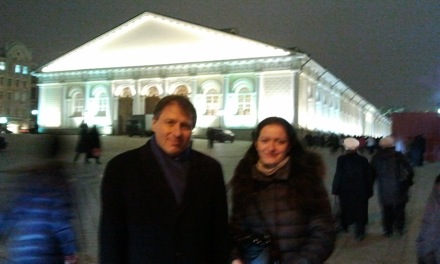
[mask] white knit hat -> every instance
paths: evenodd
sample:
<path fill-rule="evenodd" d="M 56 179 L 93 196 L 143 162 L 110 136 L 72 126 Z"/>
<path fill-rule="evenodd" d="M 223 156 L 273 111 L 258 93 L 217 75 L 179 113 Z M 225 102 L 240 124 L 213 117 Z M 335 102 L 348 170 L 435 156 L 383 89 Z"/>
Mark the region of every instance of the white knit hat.
<path fill-rule="evenodd" d="M 349 137 L 351 138 L 348 138 L 344 139 L 343 144 L 346 150 L 356 150 L 359 146 L 360 143 L 359 142 L 357 139 L 353 138 Z"/>
<path fill-rule="evenodd" d="M 387 137 L 383 137 L 379 142 L 379 146 L 383 148 L 390 148 L 395 146 L 395 142 L 393 137 L 389 136 L 385 136 Z"/>

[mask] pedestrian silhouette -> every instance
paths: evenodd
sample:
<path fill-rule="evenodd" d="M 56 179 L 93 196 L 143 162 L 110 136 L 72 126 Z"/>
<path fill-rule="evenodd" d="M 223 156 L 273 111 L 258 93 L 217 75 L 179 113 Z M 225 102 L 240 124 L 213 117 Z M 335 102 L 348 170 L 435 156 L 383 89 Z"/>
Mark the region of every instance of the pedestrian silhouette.
<path fill-rule="evenodd" d="M 79 158 L 81 154 L 84 154 L 84 162 L 87 162 L 87 154 L 88 148 L 87 144 L 88 136 L 88 126 L 84 121 L 80 124 L 79 129 L 79 136 L 75 149 L 75 153 L 74 162 L 76 162 Z"/>

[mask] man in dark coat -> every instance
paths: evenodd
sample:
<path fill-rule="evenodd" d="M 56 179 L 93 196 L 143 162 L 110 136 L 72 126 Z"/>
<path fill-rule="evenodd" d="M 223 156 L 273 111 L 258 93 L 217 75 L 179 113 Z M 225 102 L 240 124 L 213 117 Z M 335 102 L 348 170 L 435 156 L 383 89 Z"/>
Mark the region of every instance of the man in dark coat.
<path fill-rule="evenodd" d="M 85 162 L 87 162 L 87 152 L 88 148 L 87 144 L 88 132 L 88 126 L 83 120 L 79 127 L 79 136 L 78 141 L 76 145 L 75 150 L 74 162 L 76 162 L 81 154 L 84 153 L 85 155 L 84 163 Z"/>
<path fill-rule="evenodd" d="M 382 211 L 383 235 L 388 237 L 392 235 L 395 228 L 402 235 L 404 231 L 405 223 L 405 207 L 409 198 L 408 194 L 409 188 L 412 184 L 412 180 L 414 173 L 410 164 L 402 153 L 395 150 L 394 138 L 390 137 L 384 137 L 379 142 L 380 150 L 372 157 L 371 162 L 374 178 L 377 182 L 379 201 Z"/>
<path fill-rule="evenodd" d="M 371 168 L 368 160 L 357 152 L 359 145 L 359 141 L 354 138 L 347 138 L 342 142 L 346 150 L 346 154 L 340 156 L 337 160 L 337 165 L 332 187 L 332 193 L 338 196 L 340 204 L 340 217 L 339 222 L 341 231 L 347 231 L 348 226 L 354 223 L 355 225 L 355 238 L 358 240 L 363 240 L 365 236 L 365 227 L 368 221 L 368 200 L 373 194 L 373 181 Z"/>
<path fill-rule="evenodd" d="M 87 137 L 87 148 L 86 159 L 86 163 L 89 163 L 89 159 L 91 158 L 95 159 L 95 164 L 100 164 L 101 149 L 101 145 L 100 136 L 96 125 L 93 125 L 88 132 Z"/>
<path fill-rule="evenodd" d="M 196 111 L 187 98 L 175 95 L 163 97 L 159 102 L 153 114 L 153 130 L 155 134 L 144 146 L 118 155 L 107 164 L 102 184 L 102 205 L 99 240 L 100 248 L 100 263 L 184 264 L 197 263 L 227 263 L 229 256 L 228 213 L 224 181 L 221 166 L 217 161 L 206 155 L 191 149 L 191 132 L 196 123 Z"/>

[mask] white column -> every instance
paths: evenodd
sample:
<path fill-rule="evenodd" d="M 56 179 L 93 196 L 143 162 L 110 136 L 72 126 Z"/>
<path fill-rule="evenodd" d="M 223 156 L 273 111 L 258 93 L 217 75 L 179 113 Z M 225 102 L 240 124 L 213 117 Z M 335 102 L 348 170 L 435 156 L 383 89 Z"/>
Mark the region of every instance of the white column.
<path fill-rule="evenodd" d="M 293 88 L 292 86 L 293 91 L 292 95 L 293 95 L 293 119 L 293 123 L 294 125 L 298 125 L 299 123 L 299 91 L 300 87 L 299 76 L 299 71 L 295 71 L 292 73 L 293 83 Z"/>
<path fill-rule="evenodd" d="M 134 115 L 138 115 L 143 113 L 140 108 L 140 92 L 138 82 L 137 80 L 134 80 L 132 84 L 130 84 L 134 86 L 135 94 L 131 96 L 133 96 L 133 107 L 132 111 Z"/>

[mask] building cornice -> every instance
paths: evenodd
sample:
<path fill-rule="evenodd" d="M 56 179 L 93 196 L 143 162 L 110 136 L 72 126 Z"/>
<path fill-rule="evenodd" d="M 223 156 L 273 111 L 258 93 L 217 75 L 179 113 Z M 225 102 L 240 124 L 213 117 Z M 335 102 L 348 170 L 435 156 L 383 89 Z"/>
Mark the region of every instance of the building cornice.
<path fill-rule="evenodd" d="M 299 55 L 287 56 L 231 60 L 190 63 L 165 65 L 131 67 L 100 69 L 51 72 L 33 72 L 32 74 L 39 78 L 39 83 L 41 84 L 65 82 L 86 81 L 127 79 L 163 78 L 189 76 L 219 74 L 225 74 L 246 73 L 285 70 L 299 70 L 301 64 L 301 60 L 303 56 Z"/>

